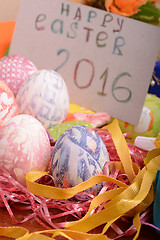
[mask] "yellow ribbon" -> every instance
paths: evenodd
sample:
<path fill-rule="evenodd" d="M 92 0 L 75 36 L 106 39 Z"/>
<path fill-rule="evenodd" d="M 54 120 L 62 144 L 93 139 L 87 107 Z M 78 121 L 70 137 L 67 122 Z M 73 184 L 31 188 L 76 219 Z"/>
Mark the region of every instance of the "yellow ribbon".
<path fill-rule="evenodd" d="M 115 145 L 118 155 L 123 165 L 125 173 L 126 173 L 130 181 L 132 182 L 135 177 L 135 174 L 133 168 L 131 157 L 129 152 L 127 144 L 124 137 L 123 136 L 117 120 L 114 120 L 111 124 L 103 128 L 109 129 L 108 130 L 112 136 L 113 141 Z"/>
<path fill-rule="evenodd" d="M 26 237 L 29 233 L 30 232 L 26 229 L 21 227 L 0 227 L 0 236 L 12 238 L 16 239 L 20 237 L 22 237 L 26 235 Z"/>
<path fill-rule="evenodd" d="M 38 180 L 41 177 L 47 174 L 47 172 L 31 171 L 26 175 L 26 181 L 27 189 L 35 195 L 55 199 L 68 199 L 72 197 L 76 194 L 93 186 L 98 183 L 106 181 L 110 181 L 116 184 L 121 187 L 127 187 L 127 185 L 126 184 L 122 182 L 107 176 L 102 175 L 98 175 L 93 177 L 86 181 L 74 187 L 65 189 L 48 186 L 36 183 L 34 180 Z"/>
<path fill-rule="evenodd" d="M 114 163 L 118 167 L 127 174 L 131 183 L 129 186 L 119 181 L 107 176 L 100 175 L 92 177 L 91 179 L 72 188 L 65 189 L 57 188 L 36 183 L 35 181 L 46 174 L 46 172 L 33 171 L 28 173 L 26 177 L 26 183 L 29 191 L 36 195 L 54 199 L 67 199 L 84 190 L 100 182 L 109 181 L 117 184 L 117 188 L 106 192 L 95 197 L 91 203 L 88 211 L 82 219 L 66 224 L 64 230 L 48 230 L 29 234 L 24 228 L 24 235 L 17 238 L 15 234 L 10 236 L 19 240 L 52 239 L 59 235 L 63 236 L 71 240 L 90 240 L 109 240 L 109 238 L 105 235 L 109 227 L 119 218 L 124 215 L 133 217 L 133 223 L 137 231 L 134 240 L 138 238 L 141 227 L 140 218 L 140 214 L 147 209 L 149 205 L 153 202 L 154 198 L 153 184 L 155 179 L 156 173 L 160 166 L 160 148 L 155 149 L 148 154 L 145 160 L 145 166 L 141 171 L 136 164 L 132 163 L 127 144 L 119 127 L 117 120 L 114 120 L 111 124 L 106 127 L 111 135 L 121 162 Z M 89 234 L 88 232 L 101 225 L 106 224 L 100 234 Z M 104 203 L 104 209 L 99 212 L 93 213 L 93 210 L 97 208 L 102 203 Z M 43 232 L 52 234 L 52 238 L 48 237 L 44 238 Z M 4 229 L 0 228 L 0 237 Z M 11 230 L 15 230 L 13 226 Z M 16 227 L 15 231 L 17 231 Z"/>

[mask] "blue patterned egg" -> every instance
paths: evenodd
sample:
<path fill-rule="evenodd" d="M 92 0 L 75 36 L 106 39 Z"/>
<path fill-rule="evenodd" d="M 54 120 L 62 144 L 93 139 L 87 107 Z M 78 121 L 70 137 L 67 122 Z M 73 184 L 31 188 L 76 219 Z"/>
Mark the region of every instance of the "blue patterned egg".
<path fill-rule="evenodd" d="M 109 157 L 108 152 L 104 143 L 96 131 L 85 126 L 73 126 L 62 133 L 58 139 L 53 150 L 52 156 L 51 167 L 51 174 L 55 179 L 56 186 L 62 188 L 74 187 L 78 184 L 83 182 L 94 176 L 102 173 L 105 163 L 109 161 Z M 88 192 L 97 193 L 102 186 L 102 184 L 98 184 L 87 190 Z M 109 167 L 108 171 L 107 175 L 109 175 Z"/>
<path fill-rule="evenodd" d="M 67 88 L 63 78 L 62 78 L 60 74 L 52 70 L 47 70 L 43 69 L 45 70 L 40 70 L 30 76 L 23 84 L 19 90 L 16 99 L 19 109 L 19 113 L 27 114 L 31 115 L 39 120 L 45 128 L 49 128 L 57 124 L 61 123 L 66 119 L 69 109 L 69 97 Z"/>

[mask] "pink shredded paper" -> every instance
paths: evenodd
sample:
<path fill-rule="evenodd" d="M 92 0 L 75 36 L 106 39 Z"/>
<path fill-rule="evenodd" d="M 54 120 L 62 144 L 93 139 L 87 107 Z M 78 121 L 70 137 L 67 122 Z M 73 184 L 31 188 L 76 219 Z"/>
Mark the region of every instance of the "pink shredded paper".
<path fill-rule="evenodd" d="M 86 192 L 82 192 L 75 195 L 73 198 L 65 200 L 48 199 L 43 197 L 38 197 L 34 195 L 26 189 L 26 187 L 17 182 L 14 178 L 11 177 L 7 170 L 0 166 L 0 207 L 6 208 L 10 216 L 14 221 L 16 223 L 23 223 L 32 219 L 34 219 L 42 226 L 46 229 L 53 229 L 63 228 L 66 223 L 74 220 L 81 219 L 87 212 L 89 208 L 91 202 L 95 196 Z M 107 162 L 104 168 L 103 173 L 104 174 L 108 164 L 112 163 L 112 161 L 120 161 L 110 134 L 104 129 L 95 129 L 98 133 L 104 142 L 109 154 L 110 162 Z M 140 169 L 142 169 L 144 165 L 144 159 L 148 151 L 139 148 L 135 146 L 131 143 L 127 142 L 128 147 L 131 157 L 132 161 L 137 164 Z M 113 239 L 119 238 L 123 236 L 131 236 L 137 231 L 130 221 L 123 217 L 120 220 L 127 223 L 129 227 L 123 231 L 116 223 L 112 224 L 112 229 L 116 232 L 117 236 Z M 128 178 L 126 174 L 122 174 L 119 169 L 116 169 L 116 165 L 112 164 L 112 170 L 110 174 L 111 177 L 119 180 L 129 185 L 130 184 Z M 141 216 L 141 223 L 154 227 L 153 225 L 146 222 L 151 219 L 152 213 L 152 208 L 148 208 Z M 49 173 L 37 182 L 44 184 L 55 186 L 53 177 Z M 24 210 L 28 211 L 28 215 L 23 218 L 24 219 L 19 220 L 15 217 L 13 209 Z M 107 182 L 105 183 L 99 194 L 117 187 L 113 183 Z M 93 211 L 96 212 L 103 210 L 103 204 Z M 50 138 L 51 143 L 51 148 L 54 149 L 53 139 Z M 124 137 L 129 137 L 129 133 L 125 133 Z"/>

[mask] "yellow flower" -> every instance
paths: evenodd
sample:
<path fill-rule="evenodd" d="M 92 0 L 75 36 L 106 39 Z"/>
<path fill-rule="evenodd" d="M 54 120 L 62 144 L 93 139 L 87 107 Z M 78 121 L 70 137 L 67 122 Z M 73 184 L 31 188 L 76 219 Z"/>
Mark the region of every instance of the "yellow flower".
<path fill-rule="evenodd" d="M 147 0 L 105 0 L 105 6 L 107 10 L 107 11 L 128 17 L 129 17 L 135 14 L 136 14 L 139 10 L 140 12 L 139 7 L 147 2 Z"/>

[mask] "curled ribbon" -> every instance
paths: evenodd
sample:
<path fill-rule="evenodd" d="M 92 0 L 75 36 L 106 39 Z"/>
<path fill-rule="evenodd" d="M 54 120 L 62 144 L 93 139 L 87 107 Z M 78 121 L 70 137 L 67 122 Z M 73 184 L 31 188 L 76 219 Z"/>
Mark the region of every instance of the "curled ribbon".
<path fill-rule="evenodd" d="M 132 163 L 129 151 L 124 137 L 119 127 L 117 120 L 114 120 L 111 124 L 106 127 L 111 135 L 121 162 L 114 162 L 114 164 L 127 174 L 128 178 L 130 181 L 130 186 L 122 182 L 107 176 L 103 175 L 94 176 L 87 181 L 80 184 L 72 188 L 64 189 L 48 186 L 34 182 L 46 174 L 46 172 L 34 171 L 29 172 L 26 177 L 26 182 L 28 190 L 32 193 L 36 195 L 54 199 L 68 199 L 80 192 L 99 183 L 104 181 L 111 182 L 117 185 L 117 188 L 107 191 L 96 196 L 92 201 L 88 210 L 88 211 L 84 217 L 77 221 L 71 222 L 66 224 L 64 230 L 46 230 L 29 234 L 24 228 L 24 235 L 17 238 L 13 237 L 19 240 L 40 239 L 55 239 L 56 236 L 61 236 L 71 240 L 90 240 L 109 240 L 106 234 L 109 227 L 119 218 L 123 216 L 129 216 L 133 217 L 133 223 L 137 231 L 136 235 L 134 236 L 134 240 L 138 238 L 141 229 L 140 214 L 148 208 L 154 200 L 154 193 L 153 186 L 157 171 L 160 166 L 160 148 L 158 148 L 149 152 L 145 160 L 145 167 L 141 170 Z M 88 232 L 103 224 L 105 224 L 101 233 L 99 234 L 89 234 Z M 98 212 L 92 211 L 103 203 L 105 208 Z M 3 234 L 4 228 L 0 228 L 0 236 L 7 236 Z M 50 233 L 52 237 L 44 236 L 43 233 Z M 12 231 L 17 231 L 17 228 L 12 227 Z"/>

